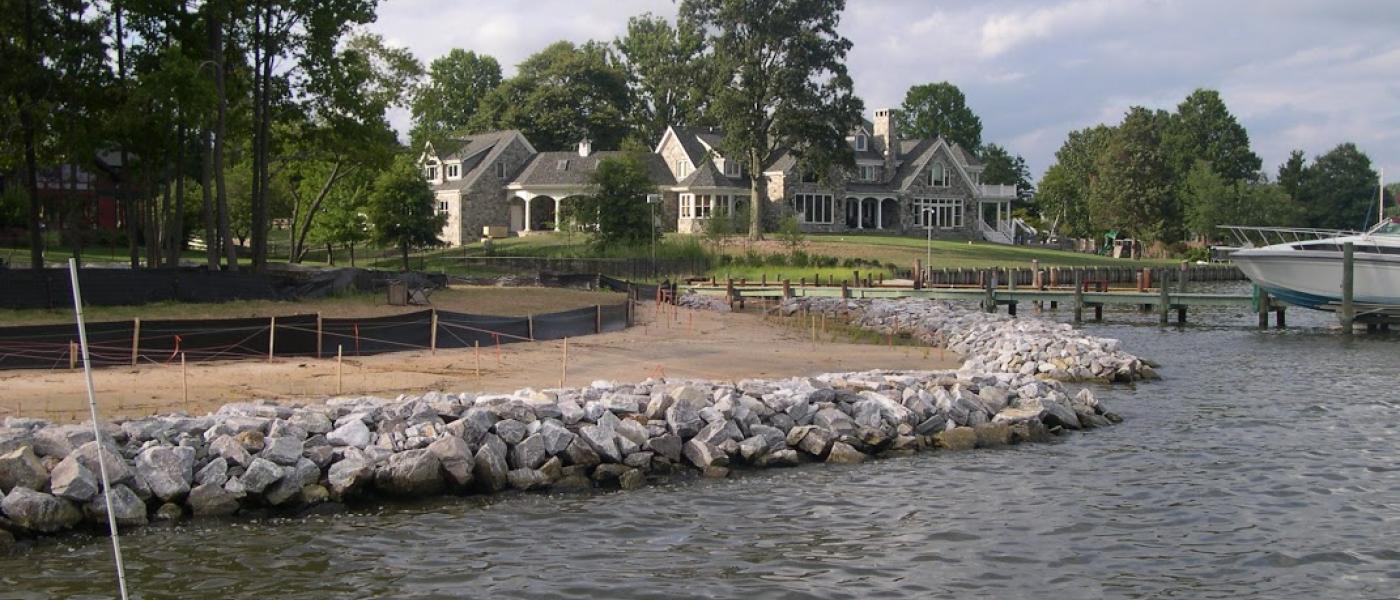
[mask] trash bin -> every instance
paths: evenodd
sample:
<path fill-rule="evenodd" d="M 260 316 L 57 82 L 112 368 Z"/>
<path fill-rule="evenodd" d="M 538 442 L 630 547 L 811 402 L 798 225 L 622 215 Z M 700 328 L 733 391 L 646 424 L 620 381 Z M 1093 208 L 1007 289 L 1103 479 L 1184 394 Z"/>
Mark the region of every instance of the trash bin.
<path fill-rule="evenodd" d="M 402 306 L 408 304 L 408 285 L 402 280 L 389 280 L 387 290 L 387 300 L 389 305 Z"/>

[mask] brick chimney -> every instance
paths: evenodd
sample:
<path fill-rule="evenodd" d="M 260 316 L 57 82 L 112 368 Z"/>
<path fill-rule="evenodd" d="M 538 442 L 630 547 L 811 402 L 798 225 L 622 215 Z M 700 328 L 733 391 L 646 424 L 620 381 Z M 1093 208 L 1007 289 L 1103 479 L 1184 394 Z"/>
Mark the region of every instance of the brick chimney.
<path fill-rule="evenodd" d="M 898 135 L 894 111 L 888 107 L 875 110 L 873 122 L 873 135 L 881 144 L 884 155 L 884 176 L 882 180 L 888 181 L 893 175 L 897 165 L 899 148 Z"/>

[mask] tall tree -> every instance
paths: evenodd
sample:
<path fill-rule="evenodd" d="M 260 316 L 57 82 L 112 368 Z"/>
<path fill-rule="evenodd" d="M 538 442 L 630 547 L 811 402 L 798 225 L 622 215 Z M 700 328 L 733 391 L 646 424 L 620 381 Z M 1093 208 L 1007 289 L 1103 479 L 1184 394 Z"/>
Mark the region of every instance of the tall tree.
<path fill-rule="evenodd" d="M 965 95 L 955 84 L 944 82 L 915 85 L 907 90 L 904 101 L 897 115 L 900 132 L 911 137 L 924 138 L 942 137 L 961 146 L 970 152 L 978 152 L 982 142 L 982 122 L 967 105 Z"/>
<path fill-rule="evenodd" d="M 1372 169 L 1371 160 L 1352 143 L 1347 142 L 1314 159 L 1306 171 L 1299 199 L 1307 212 L 1312 227 L 1343 229 L 1361 229 L 1376 223 L 1378 196 L 1378 174 Z"/>
<path fill-rule="evenodd" d="M 1088 208 L 1091 188 L 1098 175 L 1097 160 L 1112 136 L 1113 129 L 1103 125 L 1070 132 L 1062 147 L 1055 154 L 1056 162 L 1047 170 L 1040 183 L 1036 199 L 1036 203 L 1042 218 L 1055 224 L 1058 231 L 1070 236 L 1083 237 L 1095 235 L 1100 229 L 1091 222 Z"/>
<path fill-rule="evenodd" d="M 988 144 L 983 149 L 981 154 L 984 166 L 981 176 L 981 182 L 986 184 L 1015 185 L 1018 198 L 1024 200 L 1030 199 L 1034 192 L 1034 186 L 1031 180 L 1030 170 L 1024 158 L 1020 154 L 1013 156 L 1004 148 L 996 144 Z"/>
<path fill-rule="evenodd" d="M 504 82 L 483 99 L 471 123 L 472 131 L 509 128 L 520 129 L 540 150 L 562 150 L 573 146 L 587 137 L 598 147 L 617 147 L 628 134 L 627 115 L 630 109 L 630 96 L 626 74 L 607 45 L 591 41 L 579 47 L 568 41 L 560 41 L 531 56 L 518 66 L 517 75 Z"/>
<path fill-rule="evenodd" d="M 1201 238 L 1208 240 L 1219 239 L 1219 225 L 1272 226 L 1299 225 L 1302 217 L 1301 208 L 1279 184 L 1228 178 L 1215 173 L 1208 162 L 1203 159 L 1197 161 L 1186 177 L 1182 188 L 1187 228 Z"/>
<path fill-rule="evenodd" d="M 860 122 L 864 104 L 853 93 L 853 85 L 846 66 L 846 56 L 853 44 L 837 31 L 845 0 L 683 0 L 680 9 L 681 19 L 705 34 L 717 72 L 727 74 L 712 87 L 710 112 L 726 133 L 720 149 L 725 156 L 744 165 L 751 180 L 750 240 L 763 238 L 766 189 L 761 175 L 765 162 L 776 148 L 787 148 L 796 154 L 807 169 L 824 174 L 834 167 L 847 170 L 855 166 L 844 137 Z"/>
<path fill-rule="evenodd" d="M 1247 131 L 1229 111 L 1216 90 L 1197 89 L 1178 105 L 1164 138 L 1176 170 L 1183 178 L 1197 160 L 1203 160 L 1209 164 L 1212 171 L 1228 180 L 1256 180 L 1263 161 L 1251 149 Z"/>
<path fill-rule="evenodd" d="M 454 48 L 445 55 L 434 60 L 429 64 L 427 81 L 414 92 L 411 107 L 413 125 L 410 134 L 412 147 L 419 150 L 427 141 L 439 146 L 452 134 L 466 129 L 484 97 L 501 84 L 502 78 L 500 65 L 494 57 Z"/>
<path fill-rule="evenodd" d="M 1305 156 L 1303 150 L 1293 150 L 1286 161 L 1279 166 L 1277 177 L 1277 183 L 1290 197 L 1296 200 L 1300 200 L 1307 172 L 1307 168 Z"/>
<path fill-rule="evenodd" d="M 400 248 L 404 271 L 410 270 L 409 253 L 412 248 L 436 246 L 442 243 L 439 236 L 448 216 L 436 213 L 432 191 L 412 157 L 402 154 L 375 181 L 367 208 L 368 221 L 373 225 L 373 239 L 381 244 L 394 246 Z"/>
<path fill-rule="evenodd" d="M 710 86 L 707 82 L 714 77 L 712 62 L 705 53 L 705 38 L 692 22 L 682 20 L 674 26 L 664 18 L 649 13 L 629 19 L 625 35 L 615 40 L 614 45 L 625 60 L 624 65 L 633 97 L 631 121 L 634 135 L 649 144 L 655 144 L 668 126 L 687 127 L 703 124 Z"/>
<path fill-rule="evenodd" d="M 1169 217 L 1174 201 L 1174 173 L 1168 157 L 1162 147 L 1162 139 L 1169 116 L 1164 111 L 1153 111 L 1140 107 L 1132 107 L 1121 125 L 1115 129 L 1106 146 L 1096 159 L 1097 179 L 1092 182 L 1089 200 L 1090 217 L 1100 227 L 1120 230 L 1143 243 L 1162 240 L 1167 231 Z"/>

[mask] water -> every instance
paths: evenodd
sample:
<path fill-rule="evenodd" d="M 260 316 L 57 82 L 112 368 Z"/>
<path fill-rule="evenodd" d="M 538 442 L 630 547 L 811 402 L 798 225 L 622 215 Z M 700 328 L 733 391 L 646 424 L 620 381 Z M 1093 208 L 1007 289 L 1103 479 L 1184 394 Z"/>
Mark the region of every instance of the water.
<path fill-rule="evenodd" d="M 1098 392 L 1128 421 L 1113 428 L 1069 436 L 1056 443 L 963 453 L 933 453 L 848 467 L 815 466 L 745 474 L 737 480 L 679 482 L 631 492 L 444 499 L 408 506 L 362 507 L 355 514 L 148 528 L 123 537 L 131 584 L 140 598 L 274 597 L 783 598 L 943 597 L 980 598 L 1400 598 L 1400 452 L 1395 448 L 1400 426 L 1400 337 L 1347 339 L 1319 327 L 1333 323 L 1328 317 L 1293 310 L 1288 332 L 1244 329 L 1253 317 L 1219 310 L 1191 317 L 1212 324 L 1179 330 L 1124 324 L 1089 327 L 1097 334 L 1122 338 L 1128 349 L 1161 363 L 1165 381 Z M 114 583 L 105 537 L 66 536 L 0 559 L 0 598 L 111 597 Z M 1117 312 L 1109 318 L 1151 323 L 1156 317 Z"/>

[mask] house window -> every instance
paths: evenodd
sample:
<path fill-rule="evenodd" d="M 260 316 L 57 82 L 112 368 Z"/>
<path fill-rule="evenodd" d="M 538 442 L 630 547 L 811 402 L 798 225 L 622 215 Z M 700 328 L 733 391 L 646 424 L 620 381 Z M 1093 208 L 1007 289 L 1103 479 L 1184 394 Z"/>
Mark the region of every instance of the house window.
<path fill-rule="evenodd" d="M 815 172 L 809 171 L 803 171 L 800 176 L 800 183 L 817 183 L 817 177 Z"/>
<path fill-rule="evenodd" d="M 930 170 L 929 185 L 937 187 L 948 187 L 950 184 L 949 175 L 944 165 L 941 161 L 935 161 Z"/>
<path fill-rule="evenodd" d="M 460 178 L 460 165 L 456 163 L 445 165 L 446 175 L 448 179 L 456 179 Z"/>
<path fill-rule="evenodd" d="M 500 179 L 505 179 L 505 164 L 502 162 L 497 162 L 495 165 L 495 169 L 496 177 Z"/>
<path fill-rule="evenodd" d="M 740 169 L 739 164 L 735 161 L 725 159 L 723 162 L 724 166 L 724 174 L 729 177 L 736 177 L 740 176 Z"/>
<path fill-rule="evenodd" d="M 809 224 L 828 224 L 833 222 L 833 205 L 832 196 L 821 194 L 795 194 L 792 201 L 792 208 L 798 214 L 799 222 Z"/>
<path fill-rule="evenodd" d="M 689 172 L 689 164 L 684 160 L 677 160 L 675 164 L 675 170 L 678 178 L 682 178 L 688 176 Z"/>
<path fill-rule="evenodd" d="M 700 194 L 681 194 L 679 197 L 679 209 L 681 218 L 694 219 L 704 219 L 711 216 L 713 207 L 714 197 L 710 195 Z"/>
<path fill-rule="evenodd" d="M 440 214 L 445 214 L 449 212 L 449 202 L 444 200 L 438 200 L 437 213 Z"/>
<path fill-rule="evenodd" d="M 862 134 L 855 135 L 855 149 L 858 151 L 866 151 L 868 145 L 866 136 Z"/>
<path fill-rule="evenodd" d="M 438 178 L 438 167 L 435 165 L 430 165 L 424 168 L 424 177 L 431 181 L 436 181 Z"/>
<path fill-rule="evenodd" d="M 942 229 L 954 229 L 963 227 L 963 204 L 961 200 L 946 199 L 918 198 L 914 200 L 915 216 L 915 222 L 921 227 L 928 227 Z"/>
<path fill-rule="evenodd" d="M 870 182 L 876 180 L 877 167 L 873 166 L 860 166 L 860 180 Z"/>
<path fill-rule="evenodd" d="M 569 166 L 569 160 L 565 159 L 566 160 L 561 160 L 557 161 L 556 169 L 559 171 L 567 171 Z"/>

